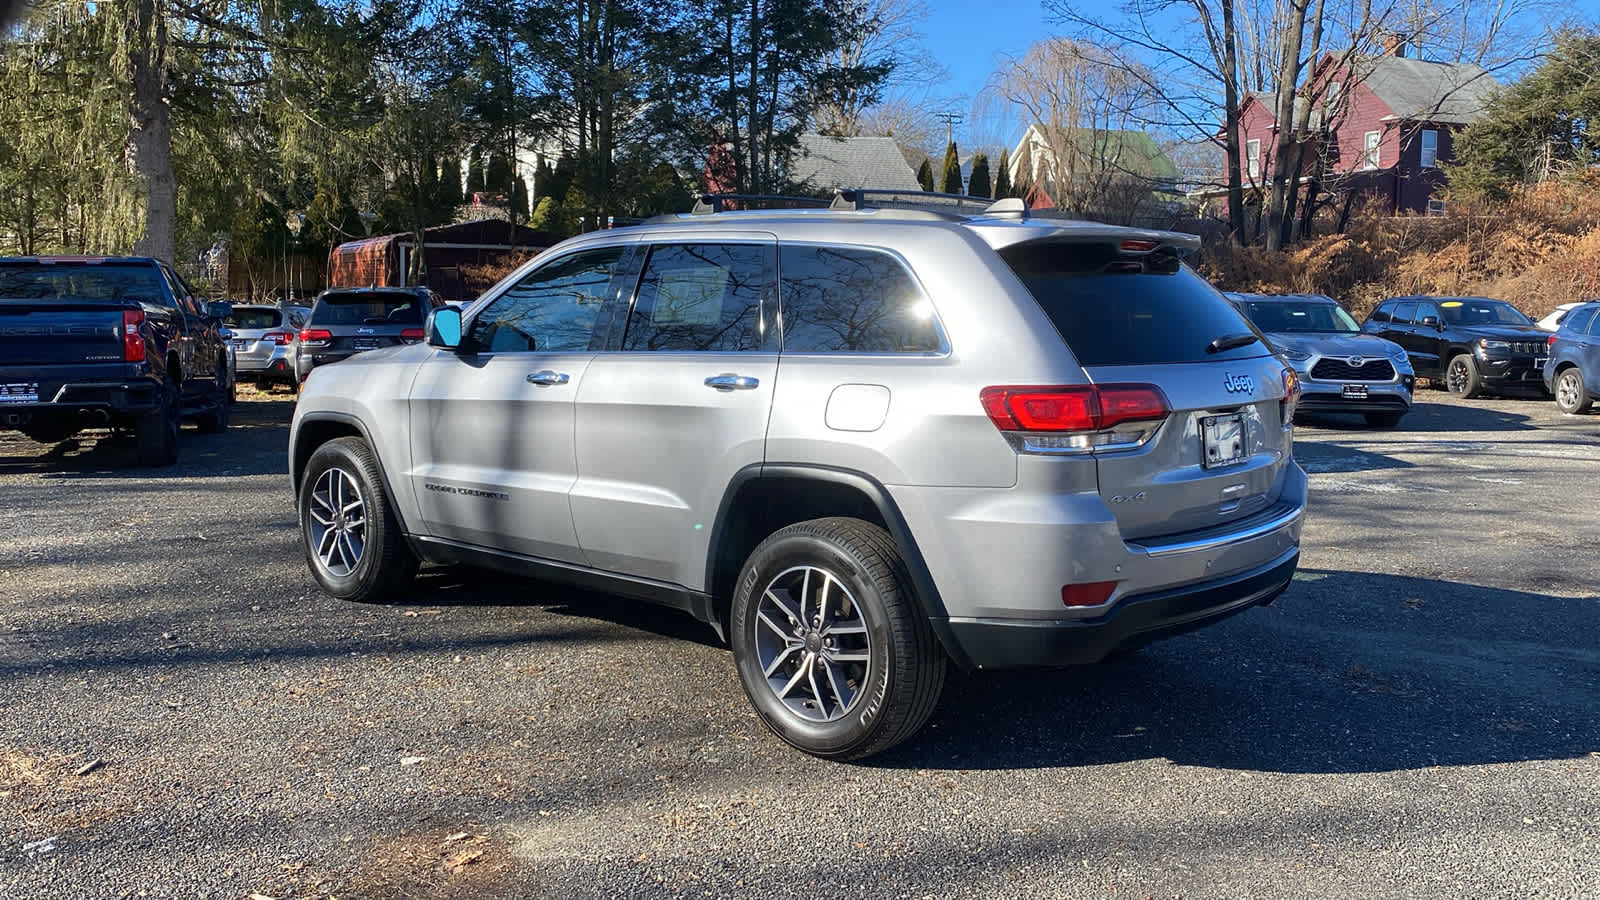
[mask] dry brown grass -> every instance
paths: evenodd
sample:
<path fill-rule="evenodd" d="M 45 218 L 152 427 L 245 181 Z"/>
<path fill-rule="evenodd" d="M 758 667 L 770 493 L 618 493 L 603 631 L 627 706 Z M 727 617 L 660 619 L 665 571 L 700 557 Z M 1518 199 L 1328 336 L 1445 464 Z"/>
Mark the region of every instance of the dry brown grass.
<path fill-rule="evenodd" d="M 1519 192 L 1507 203 L 1493 207 L 1465 202 L 1452 204 L 1449 218 L 1390 217 L 1371 207 L 1355 212 L 1345 232 L 1318 236 L 1282 253 L 1256 248 L 1209 247 L 1200 267 L 1223 289 L 1271 293 L 1314 292 L 1338 297 L 1359 318 L 1384 297 L 1402 294 L 1485 295 L 1509 300 L 1534 318 L 1544 315 L 1560 304 L 1600 296 L 1600 177 L 1580 181 L 1542 184 Z"/>

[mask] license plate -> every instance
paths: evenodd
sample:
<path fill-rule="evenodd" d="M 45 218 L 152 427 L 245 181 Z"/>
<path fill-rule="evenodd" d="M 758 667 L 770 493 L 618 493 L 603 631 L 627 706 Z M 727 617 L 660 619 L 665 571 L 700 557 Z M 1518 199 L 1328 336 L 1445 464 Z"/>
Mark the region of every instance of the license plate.
<path fill-rule="evenodd" d="M 246 339 L 233 339 L 231 342 L 233 347 L 238 350 L 246 349 L 252 342 Z"/>
<path fill-rule="evenodd" d="M 373 338 L 358 338 L 353 341 L 354 350 L 369 350 L 378 349 L 380 345 L 378 340 Z"/>
<path fill-rule="evenodd" d="M 38 402 L 38 383 L 8 383 L 0 385 L 0 405 L 13 404 L 32 404 Z"/>
<path fill-rule="evenodd" d="M 1246 457 L 1244 417 L 1241 413 L 1228 415 L 1205 417 L 1201 422 L 1201 432 L 1203 452 L 1202 462 L 1205 468 L 1223 467 L 1243 462 Z"/>
<path fill-rule="evenodd" d="M 1346 399 L 1361 400 L 1368 399 L 1368 386 L 1359 384 L 1347 384 L 1342 386 L 1342 397 Z"/>

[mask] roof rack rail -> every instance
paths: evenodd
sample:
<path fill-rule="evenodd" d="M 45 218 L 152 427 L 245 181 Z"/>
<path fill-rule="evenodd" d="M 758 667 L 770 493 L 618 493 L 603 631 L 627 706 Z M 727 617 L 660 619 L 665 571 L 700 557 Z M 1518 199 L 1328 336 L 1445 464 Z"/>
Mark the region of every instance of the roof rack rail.
<path fill-rule="evenodd" d="M 732 208 L 763 209 L 823 208 L 828 206 L 828 201 L 819 198 L 778 195 L 723 193 L 708 193 L 697 195 L 690 215 L 701 215 L 722 212 L 730 208 L 729 203 L 736 203 L 742 206 Z M 755 204 L 769 204 L 761 207 Z"/>
<path fill-rule="evenodd" d="M 973 214 L 994 216 L 1005 215 L 1028 219 L 1029 212 L 1024 202 L 1014 198 L 994 199 L 968 195 L 889 189 L 852 188 L 838 190 L 829 208 L 835 210 L 854 210 L 874 208 L 905 208 L 952 214 L 963 219 Z"/>

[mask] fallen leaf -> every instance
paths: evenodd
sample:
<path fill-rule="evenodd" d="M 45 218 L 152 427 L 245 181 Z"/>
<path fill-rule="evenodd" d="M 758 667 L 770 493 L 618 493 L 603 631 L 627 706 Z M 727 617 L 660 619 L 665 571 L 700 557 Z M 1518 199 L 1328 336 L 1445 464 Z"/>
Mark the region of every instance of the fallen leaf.
<path fill-rule="evenodd" d="M 466 866 L 475 862 L 483 855 L 484 850 L 480 848 L 469 848 L 452 855 L 446 859 L 445 865 L 446 871 L 455 872 Z"/>

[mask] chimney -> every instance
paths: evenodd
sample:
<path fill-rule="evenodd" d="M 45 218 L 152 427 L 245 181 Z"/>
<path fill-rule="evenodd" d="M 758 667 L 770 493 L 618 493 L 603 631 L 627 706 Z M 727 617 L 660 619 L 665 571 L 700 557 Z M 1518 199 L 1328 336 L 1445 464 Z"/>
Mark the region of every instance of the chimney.
<path fill-rule="evenodd" d="M 1383 39 L 1384 52 L 1386 56 L 1401 57 L 1406 56 L 1407 39 L 1404 34 L 1392 31 L 1384 32 Z"/>

